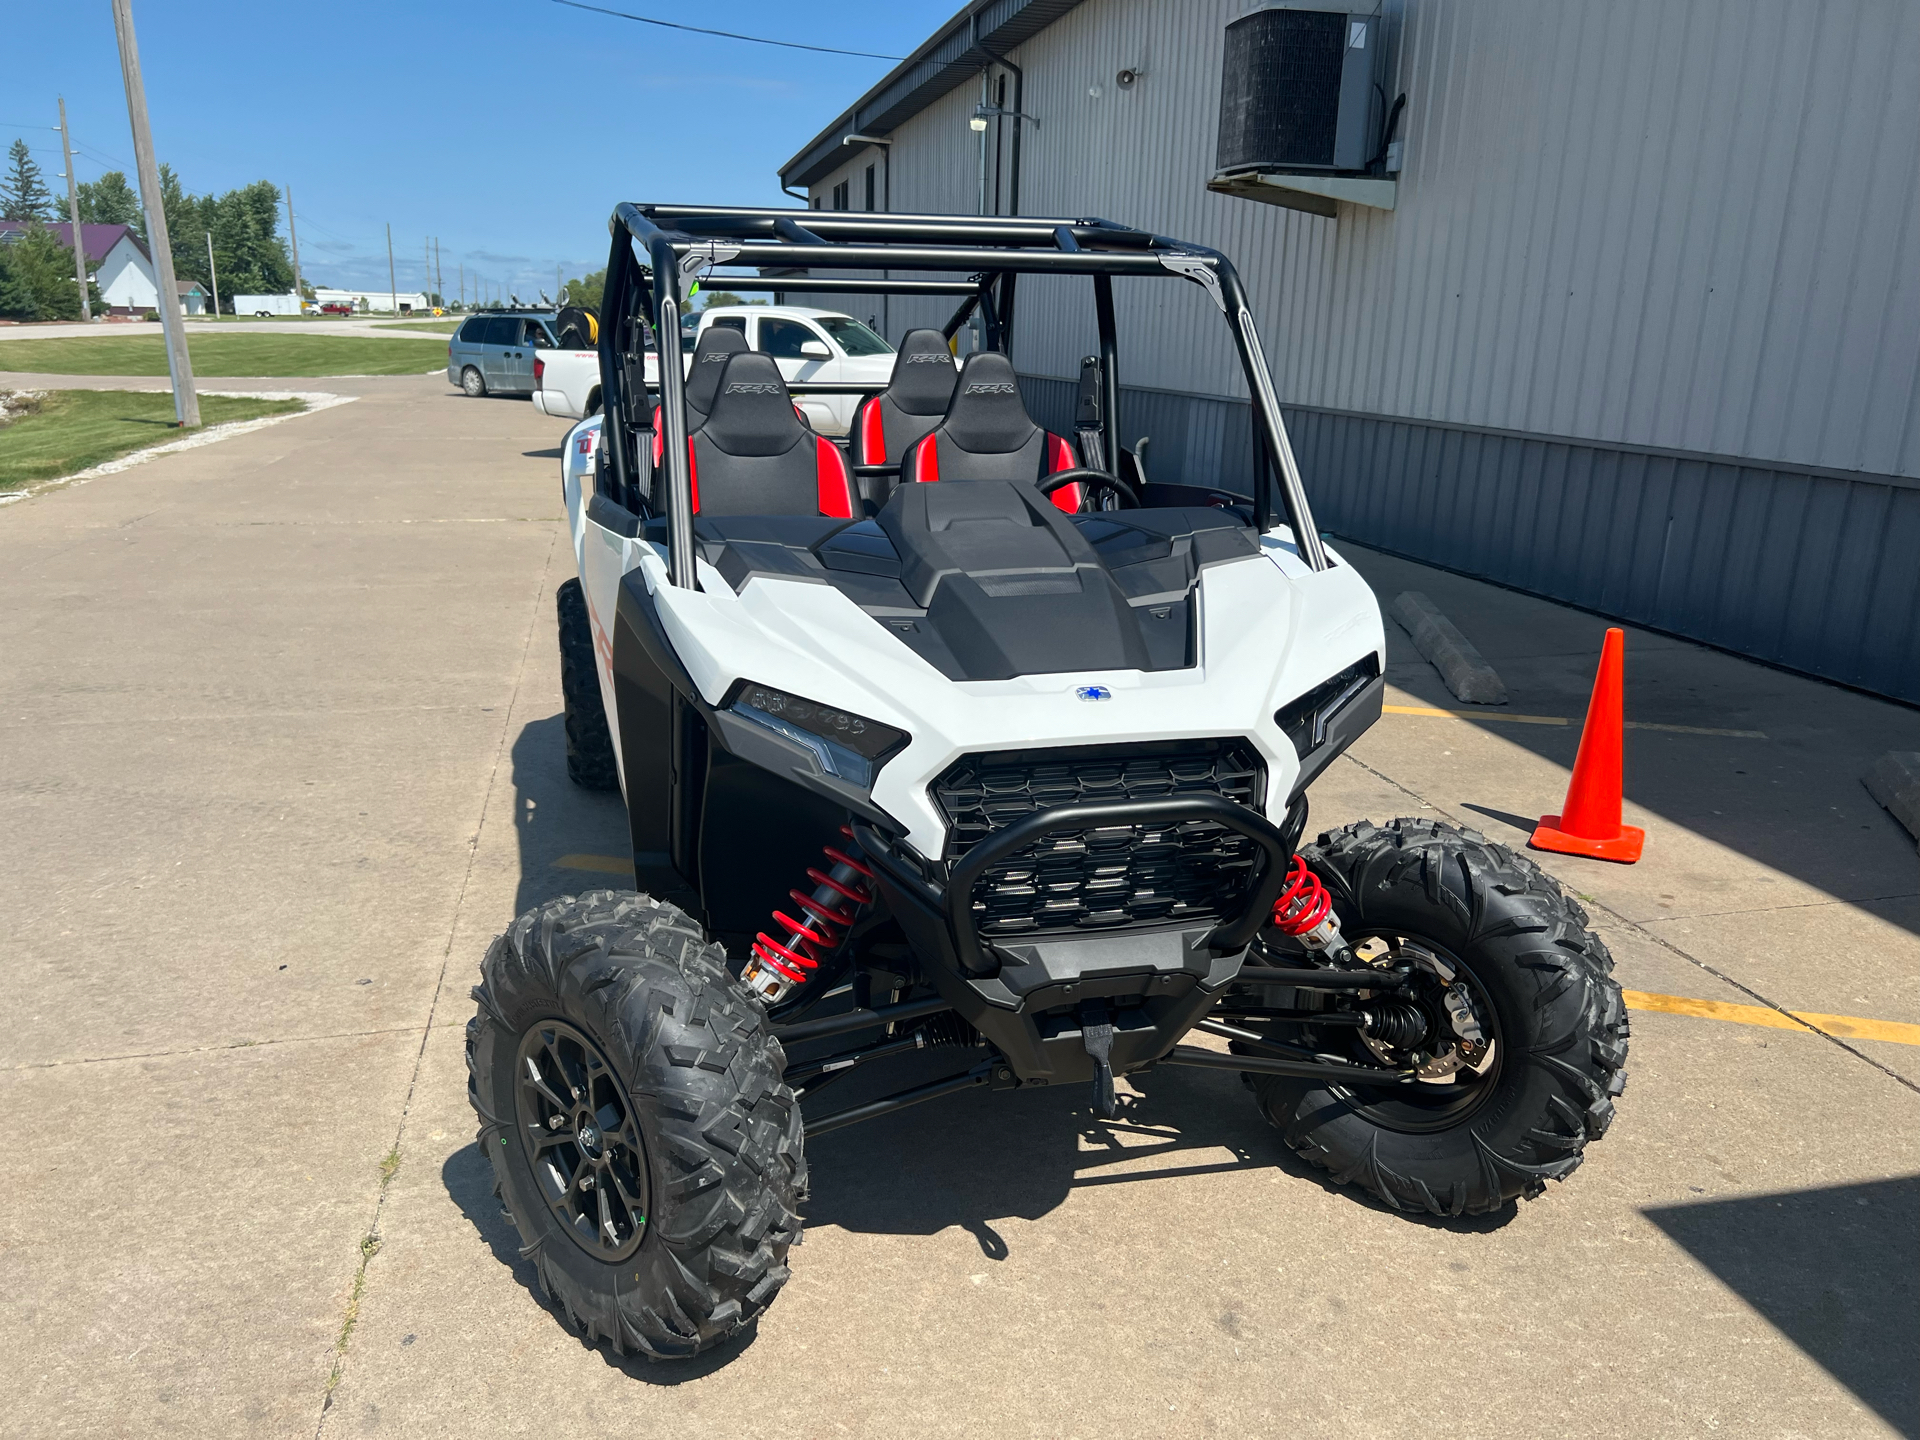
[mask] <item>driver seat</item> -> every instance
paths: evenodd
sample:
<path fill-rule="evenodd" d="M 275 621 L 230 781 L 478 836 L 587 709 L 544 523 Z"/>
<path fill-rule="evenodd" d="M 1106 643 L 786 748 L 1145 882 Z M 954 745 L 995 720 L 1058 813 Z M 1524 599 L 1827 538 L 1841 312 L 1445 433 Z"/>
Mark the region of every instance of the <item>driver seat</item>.
<path fill-rule="evenodd" d="M 813 515 L 850 519 L 861 512 L 850 472 L 839 448 L 801 422 L 774 359 L 758 352 L 732 353 L 723 367 L 705 420 L 688 439 L 694 513 L 712 516 Z"/>
<path fill-rule="evenodd" d="M 717 395 L 722 374 L 733 355 L 748 350 L 744 333 L 725 326 L 713 325 L 702 332 L 696 344 L 683 385 L 684 391 L 687 430 L 690 434 L 704 423 Z M 662 463 L 665 424 L 656 419 L 652 444 L 655 469 Z"/>
<path fill-rule="evenodd" d="M 983 350 L 967 357 L 942 421 L 903 454 L 901 484 L 980 479 L 1035 481 L 1079 464 L 1071 442 L 1038 426 L 1027 413 L 1010 360 L 1003 354 Z M 1081 506 L 1083 486 L 1074 482 L 1049 497 L 1060 510 L 1075 514 Z"/>

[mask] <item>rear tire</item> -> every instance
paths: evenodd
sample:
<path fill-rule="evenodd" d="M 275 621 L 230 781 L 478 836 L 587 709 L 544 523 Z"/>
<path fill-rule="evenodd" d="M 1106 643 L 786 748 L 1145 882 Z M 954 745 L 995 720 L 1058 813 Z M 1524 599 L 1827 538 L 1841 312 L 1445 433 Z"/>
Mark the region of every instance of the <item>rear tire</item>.
<path fill-rule="evenodd" d="M 1259 1076 L 1253 1084 L 1260 1106 L 1294 1149 L 1341 1184 L 1357 1184 L 1390 1208 L 1442 1215 L 1480 1214 L 1543 1192 L 1547 1180 L 1565 1180 L 1581 1162 L 1586 1144 L 1605 1135 L 1626 1080 L 1628 1021 L 1607 948 L 1587 927 L 1586 913 L 1537 864 L 1473 832 L 1426 820 L 1400 818 L 1380 827 L 1364 821 L 1323 835 L 1301 855 L 1329 890 L 1344 936 L 1353 944 L 1370 935 L 1401 935 L 1454 958 L 1491 1011 L 1497 1056 L 1478 1098 L 1456 1085 L 1422 1085 L 1412 1098 L 1358 1087 L 1351 1093 L 1311 1080 Z M 1353 1032 L 1301 1029 L 1285 1037 L 1324 1046 Z M 1341 1058 L 1368 1060 L 1361 1051 Z"/>
<path fill-rule="evenodd" d="M 691 1357 L 739 1332 L 767 1307 L 788 1277 L 787 1252 L 800 1236 L 806 1176 L 800 1106 L 781 1078 L 786 1060 L 759 1003 L 726 971 L 724 954 L 677 908 L 631 892 L 599 891 L 550 902 L 520 917 L 487 951 L 467 1033 L 469 1096 L 480 1122 L 478 1139 L 545 1294 L 587 1342 L 656 1359 Z M 581 1082 L 570 1096 L 554 1081 L 560 1075 Z M 525 1072 L 530 1057 L 545 1079 L 535 1084 Z"/>
<path fill-rule="evenodd" d="M 461 388 L 469 398 L 484 398 L 488 393 L 486 384 L 481 373 L 476 367 L 468 366 L 461 371 Z"/>
<path fill-rule="evenodd" d="M 563 583 L 556 595 L 569 779 L 586 789 L 604 791 L 619 787 L 618 768 L 594 661 L 594 644 L 591 625 L 581 582 L 576 578 Z"/>

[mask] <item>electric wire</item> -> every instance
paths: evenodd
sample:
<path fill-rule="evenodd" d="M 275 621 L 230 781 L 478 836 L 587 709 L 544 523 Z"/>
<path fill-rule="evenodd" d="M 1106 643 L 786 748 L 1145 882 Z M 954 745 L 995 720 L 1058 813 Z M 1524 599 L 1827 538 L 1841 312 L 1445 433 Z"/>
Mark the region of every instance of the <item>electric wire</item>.
<path fill-rule="evenodd" d="M 579 0 L 551 0 L 556 4 L 660 27 L 777 47 L 822 53 L 897 61 L 906 57 L 784 41 L 691 25 L 620 11 L 583 3 Z"/>

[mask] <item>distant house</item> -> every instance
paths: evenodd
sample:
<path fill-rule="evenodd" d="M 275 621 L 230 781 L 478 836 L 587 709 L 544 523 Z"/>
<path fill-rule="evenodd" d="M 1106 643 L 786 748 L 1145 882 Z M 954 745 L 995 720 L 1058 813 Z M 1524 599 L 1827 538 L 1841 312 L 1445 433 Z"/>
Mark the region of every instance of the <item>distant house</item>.
<path fill-rule="evenodd" d="M 176 281 L 176 288 L 185 314 L 189 316 L 199 316 L 209 311 L 209 297 L 206 290 L 195 281 Z"/>
<path fill-rule="evenodd" d="M 150 253 L 144 241 L 130 227 L 120 224 L 82 224 L 81 229 L 89 273 L 95 281 L 110 312 L 120 314 L 148 313 L 157 310 L 158 294 Z M 62 244 L 71 247 L 71 224 L 62 223 L 46 226 Z M 27 221 L 0 221 L 0 235 L 27 229 Z"/>

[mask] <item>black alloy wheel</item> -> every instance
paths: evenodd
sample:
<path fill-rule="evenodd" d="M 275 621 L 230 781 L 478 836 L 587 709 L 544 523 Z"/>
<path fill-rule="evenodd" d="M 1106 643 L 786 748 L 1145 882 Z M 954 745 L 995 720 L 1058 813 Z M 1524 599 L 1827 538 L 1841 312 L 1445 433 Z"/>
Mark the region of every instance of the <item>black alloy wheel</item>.
<path fill-rule="evenodd" d="M 624 1086 L 593 1042 L 577 1028 L 555 1019 L 538 1023 L 522 1037 L 516 1061 L 516 1109 L 521 1142 L 541 1196 L 570 1238 L 591 1256 L 616 1263 L 637 1249 L 645 1235 L 649 1212 L 649 1169 L 643 1140 Z"/>

